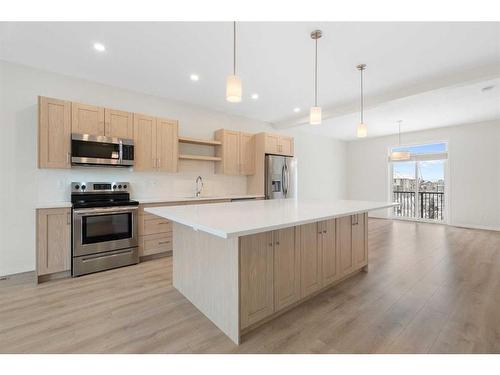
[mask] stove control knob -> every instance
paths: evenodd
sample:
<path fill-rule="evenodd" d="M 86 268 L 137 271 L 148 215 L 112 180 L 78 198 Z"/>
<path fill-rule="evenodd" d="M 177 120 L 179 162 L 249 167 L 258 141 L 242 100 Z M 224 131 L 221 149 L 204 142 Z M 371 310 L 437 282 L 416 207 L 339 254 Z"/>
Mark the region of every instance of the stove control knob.
<path fill-rule="evenodd" d="M 86 188 L 86 185 L 82 185 L 81 188 L 83 190 L 87 189 Z"/>
<path fill-rule="evenodd" d="M 118 189 L 121 189 L 122 187 L 122 185 L 118 185 Z"/>
<path fill-rule="evenodd" d="M 126 189 L 127 189 L 127 185 L 123 185 L 123 188 Z"/>
<path fill-rule="evenodd" d="M 80 188 L 80 186 L 79 185 L 75 185 L 74 188 L 75 190 L 79 190 Z"/>
<path fill-rule="evenodd" d="M 116 189 L 117 187 L 117 185 L 113 185 L 113 187 L 111 188 Z"/>

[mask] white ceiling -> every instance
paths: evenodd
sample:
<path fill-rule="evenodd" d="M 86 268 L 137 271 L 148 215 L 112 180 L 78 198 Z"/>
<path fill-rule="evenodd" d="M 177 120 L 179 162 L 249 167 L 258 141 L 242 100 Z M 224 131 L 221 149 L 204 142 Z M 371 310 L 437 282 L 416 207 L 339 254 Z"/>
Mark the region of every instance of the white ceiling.
<path fill-rule="evenodd" d="M 403 119 L 407 131 L 500 117 L 499 110 L 500 44 L 500 23 L 419 23 L 287 22 L 283 23 L 247 22 L 238 24 L 238 72 L 243 82 L 244 98 L 242 104 L 225 102 L 225 77 L 232 72 L 232 24 L 227 22 L 198 23 L 184 22 L 140 23 L 51 23 L 0 23 L 0 59 L 6 60 L 158 96 L 175 99 L 230 113 L 275 123 L 278 128 L 296 125 L 308 111 L 313 99 L 314 44 L 309 35 L 312 30 L 320 27 L 324 36 L 319 41 L 319 101 L 327 118 L 322 125 L 312 128 L 303 125 L 306 130 L 342 139 L 354 138 L 359 94 L 359 74 L 354 66 L 366 62 L 365 89 L 367 110 L 365 116 L 370 136 L 394 133 L 396 120 Z M 107 47 L 106 53 L 97 53 L 91 46 L 97 40 Z M 495 83 L 496 88 L 483 94 L 480 88 Z M 197 73 L 201 79 L 196 83 L 189 80 L 190 73 Z M 254 91 L 261 97 L 256 101 L 249 98 Z M 302 116 L 293 112 L 294 107 L 302 107 Z"/>

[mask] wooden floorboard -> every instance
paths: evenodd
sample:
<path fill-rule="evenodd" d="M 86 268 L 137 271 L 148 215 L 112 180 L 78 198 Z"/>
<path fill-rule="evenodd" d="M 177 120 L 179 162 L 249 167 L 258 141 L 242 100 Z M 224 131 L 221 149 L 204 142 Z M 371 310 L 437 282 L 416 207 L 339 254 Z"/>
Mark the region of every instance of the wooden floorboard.
<path fill-rule="evenodd" d="M 413 222 L 370 219 L 369 228 L 370 268 L 369 273 L 360 273 L 246 335 L 240 347 L 235 345 L 172 286 L 172 258 L 163 258 L 142 263 L 138 265 L 77 278 L 52 281 L 39 285 L 35 285 L 34 274 L 28 273 L 0 281 L 0 353 L 500 353 L 500 233 Z"/>

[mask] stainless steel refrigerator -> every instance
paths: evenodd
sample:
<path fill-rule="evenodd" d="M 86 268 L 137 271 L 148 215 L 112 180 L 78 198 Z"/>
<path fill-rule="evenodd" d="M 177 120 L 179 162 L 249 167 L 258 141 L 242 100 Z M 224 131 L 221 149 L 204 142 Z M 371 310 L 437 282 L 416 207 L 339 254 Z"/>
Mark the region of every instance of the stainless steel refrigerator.
<path fill-rule="evenodd" d="M 272 199 L 296 198 L 297 192 L 297 163 L 296 159 L 292 157 L 273 155 L 266 155 L 265 160 L 265 199 Z"/>

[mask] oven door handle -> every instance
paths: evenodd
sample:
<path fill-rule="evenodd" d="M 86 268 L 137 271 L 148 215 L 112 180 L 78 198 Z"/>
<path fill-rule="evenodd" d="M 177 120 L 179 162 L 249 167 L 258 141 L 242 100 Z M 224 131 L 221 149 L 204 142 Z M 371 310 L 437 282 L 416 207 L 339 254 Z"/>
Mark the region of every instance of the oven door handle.
<path fill-rule="evenodd" d="M 106 215 L 112 213 L 132 212 L 138 210 L 138 206 L 116 206 L 118 207 L 99 208 L 77 209 L 74 210 L 74 214 L 77 215 L 85 215 L 89 214 L 96 215 Z"/>

